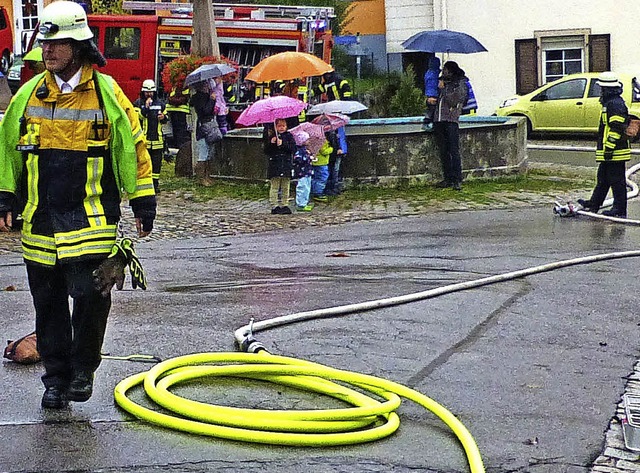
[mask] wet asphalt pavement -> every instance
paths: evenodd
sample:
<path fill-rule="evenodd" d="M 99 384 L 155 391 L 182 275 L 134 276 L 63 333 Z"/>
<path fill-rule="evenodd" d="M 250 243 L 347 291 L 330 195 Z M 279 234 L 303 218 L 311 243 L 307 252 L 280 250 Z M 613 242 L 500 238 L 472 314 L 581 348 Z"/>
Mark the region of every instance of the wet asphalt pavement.
<path fill-rule="evenodd" d="M 271 352 L 386 378 L 418 390 L 447 407 L 464 423 L 476 440 L 488 472 L 586 473 L 605 448 L 605 435 L 638 356 L 637 279 L 638 258 L 626 258 L 576 266 L 388 308 L 279 327 L 257 334 Z M 555 219 L 546 200 L 495 209 L 456 210 L 444 208 L 432 213 L 402 212 L 411 206 L 371 209 L 370 219 L 332 215 L 330 225 L 303 224 L 311 216 L 262 216 L 262 208 L 236 214 L 250 223 L 263 219 L 274 225 L 238 233 L 231 224 L 225 232 L 181 230 L 180 222 L 158 222 L 158 237 L 137 244 L 149 278 L 148 291 L 116 291 L 104 348 L 110 355 L 151 354 L 166 359 L 190 353 L 235 351 L 233 332 L 254 317 L 257 321 L 287 314 L 407 294 L 576 257 L 639 249 L 640 229 L 579 218 Z M 463 450 L 445 425 L 432 414 L 406 400 L 400 408 L 401 428 L 386 440 L 348 447 L 318 448 L 268 447 L 177 432 L 136 420 L 114 405 L 112 390 L 122 378 L 148 368 L 148 364 L 105 359 L 97 373 L 95 393 L 89 401 L 58 412 L 41 410 L 41 366 L 19 366 L 6 361 L 1 366 L 0 435 L 6 445 L 0 452 L 0 472 L 88 471 L 93 472 L 216 472 L 231 471 L 292 472 L 406 472 L 448 473 L 469 471 Z M 288 388 L 267 389 L 260 382 L 225 382 L 177 388 L 185 395 L 212 402 L 250 407 L 332 407 L 335 402 Z M 4 338 L 14 338 L 33 330 L 32 308 L 21 258 L 11 240 L 4 236 L 0 253 L 0 288 L 14 286 L 16 290 L 0 292 Z M 640 215 L 640 207 L 631 202 L 629 216 Z M 166 228 L 172 224 L 177 229 L 174 238 Z M 144 403 L 138 390 L 133 395 Z"/>

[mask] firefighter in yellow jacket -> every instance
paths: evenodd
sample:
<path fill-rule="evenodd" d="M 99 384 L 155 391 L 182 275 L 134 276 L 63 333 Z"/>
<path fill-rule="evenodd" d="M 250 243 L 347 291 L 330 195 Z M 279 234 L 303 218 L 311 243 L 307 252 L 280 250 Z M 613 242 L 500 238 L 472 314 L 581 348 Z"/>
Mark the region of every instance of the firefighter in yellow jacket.
<path fill-rule="evenodd" d="M 175 87 L 170 91 L 168 98 L 166 108 L 171 123 L 175 148 L 179 149 L 186 143 L 190 143 L 191 141 L 188 124 L 188 117 L 190 113 L 189 101 L 190 97 L 190 92 L 189 88 Z"/>
<path fill-rule="evenodd" d="M 151 78 L 143 81 L 139 98 L 133 104 L 135 109 L 138 113 L 143 133 L 146 139 L 147 149 L 150 155 L 152 164 L 152 176 L 155 192 L 159 194 L 159 181 L 165 144 L 164 139 L 162 125 L 168 121 L 167 113 L 165 107 L 165 103 L 158 98 L 156 84 Z"/>
<path fill-rule="evenodd" d="M 608 71 L 600 74 L 597 83 L 600 87 L 602 109 L 600 119 L 596 149 L 596 160 L 599 164 L 597 174 L 597 182 L 589 200 L 578 199 L 578 203 L 587 211 L 597 213 L 604 201 L 610 189 L 613 195 L 613 207 L 601 213 L 606 216 L 622 218 L 627 218 L 626 162 L 631 159 L 631 151 L 629 137 L 625 135 L 625 129 L 628 122 L 628 109 L 622 97 L 622 84 L 615 73 Z"/>
<path fill-rule="evenodd" d="M 135 217 L 139 237 L 151 233 L 156 211 L 156 203 L 151 175 L 151 164 L 138 119 L 132 105 L 114 80 L 94 70 L 92 64 L 103 65 L 107 62 L 94 45 L 84 9 L 74 1 L 60 0 L 50 4 L 42 11 L 37 38 L 42 44 L 46 71 L 26 83 L 13 98 L 0 125 L 0 231 L 10 231 L 15 213 L 23 214 L 22 245 L 29 285 L 35 308 L 37 344 L 46 371 L 42 378 L 45 390 L 41 403 L 44 408 L 64 408 L 69 401 L 84 402 L 92 395 L 94 374 L 101 361 L 101 350 L 111 303 L 110 291 L 115 283 L 120 289 L 125 271 L 108 271 L 115 257 L 117 227 L 120 216 L 121 191 L 126 191 Z M 69 296 L 73 301 L 72 311 L 69 307 Z M 16 205 L 16 195 L 21 203 Z"/>
<path fill-rule="evenodd" d="M 326 94 L 328 101 L 339 100 L 352 100 L 352 92 L 351 87 L 348 81 L 334 71 L 323 74 L 321 77 L 321 83 L 316 86 L 311 92 L 311 96 L 318 96 L 324 94 Z"/>

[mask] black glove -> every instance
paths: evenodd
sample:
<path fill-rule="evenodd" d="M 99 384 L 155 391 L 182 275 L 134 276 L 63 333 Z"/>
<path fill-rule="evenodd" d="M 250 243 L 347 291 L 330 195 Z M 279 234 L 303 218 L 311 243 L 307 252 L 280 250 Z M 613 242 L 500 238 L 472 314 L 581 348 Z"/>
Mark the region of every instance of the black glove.
<path fill-rule="evenodd" d="M 103 297 L 107 297 L 115 284 L 118 290 L 122 290 L 125 278 L 125 269 L 127 265 L 127 259 L 124 253 L 112 250 L 112 254 L 100 264 L 98 268 L 93 272 L 94 282 L 94 286 L 96 290 L 100 291 Z"/>
<path fill-rule="evenodd" d="M 153 223 L 156 216 L 156 196 L 144 196 L 132 199 L 131 199 L 130 203 L 135 217 L 140 219 L 143 231 L 148 232 L 152 231 L 153 227 Z"/>
<path fill-rule="evenodd" d="M 604 150 L 604 160 L 608 161 L 613 159 L 613 151 L 611 150 Z"/>
<path fill-rule="evenodd" d="M 93 272 L 94 282 L 94 286 L 105 298 L 109 293 L 115 284 L 118 290 L 122 290 L 125 278 L 125 269 L 127 265 L 129 266 L 133 289 L 139 287 L 146 291 L 146 278 L 141 264 L 134 250 L 132 240 L 126 238 L 115 242 L 108 258 L 100 264 L 98 268 Z"/>
<path fill-rule="evenodd" d="M 6 191 L 0 191 L 0 213 L 5 213 L 14 211 L 14 205 L 16 198 L 14 194 Z"/>

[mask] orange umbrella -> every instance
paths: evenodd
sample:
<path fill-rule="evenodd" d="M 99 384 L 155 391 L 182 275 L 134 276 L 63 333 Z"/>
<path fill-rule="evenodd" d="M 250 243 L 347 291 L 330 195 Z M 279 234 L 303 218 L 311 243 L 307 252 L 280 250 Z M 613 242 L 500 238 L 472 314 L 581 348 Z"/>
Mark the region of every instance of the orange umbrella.
<path fill-rule="evenodd" d="M 276 80 L 291 80 L 305 77 L 318 76 L 334 70 L 334 68 L 318 57 L 312 54 L 300 52 L 287 51 L 270 56 L 262 60 L 248 73 L 245 79 L 260 83 Z"/>

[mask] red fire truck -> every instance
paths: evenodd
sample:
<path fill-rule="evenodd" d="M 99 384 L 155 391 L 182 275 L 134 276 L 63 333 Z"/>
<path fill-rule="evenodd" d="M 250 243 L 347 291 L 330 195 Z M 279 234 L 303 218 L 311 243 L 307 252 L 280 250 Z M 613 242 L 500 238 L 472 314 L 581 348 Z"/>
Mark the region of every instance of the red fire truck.
<path fill-rule="evenodd" d="M 143 1 L 125 1 L 122 7 L 140 14 L 126 15 L 89 15 L 88 19 L 97 45 L 107 58 L 107 65 L 100 70 L 114 77 L 132 101 L 138 98 L 142 81 L 151 77 L 160 85 L 160 72 L 165 64 L 180 55 L 187 55 L 190 51 L 192 32 L 192 3 L 159 3 Z M 221 54 L 235 61 L 240 65 L 239 84 L 249 70 L 265 57 L 283 51 L 301 51 L 314 53 L 329 63 L 332 43 L 330 23 L 334 16 L 333 8 L 328 7 L 280 6 L 215 3 L 214 10 L 216 31 Z M 27 70 L 23 69 L 22 82 L 27 78 Z M 144 14 L 150 10 L 156 10 L 155 14 Z"/>

